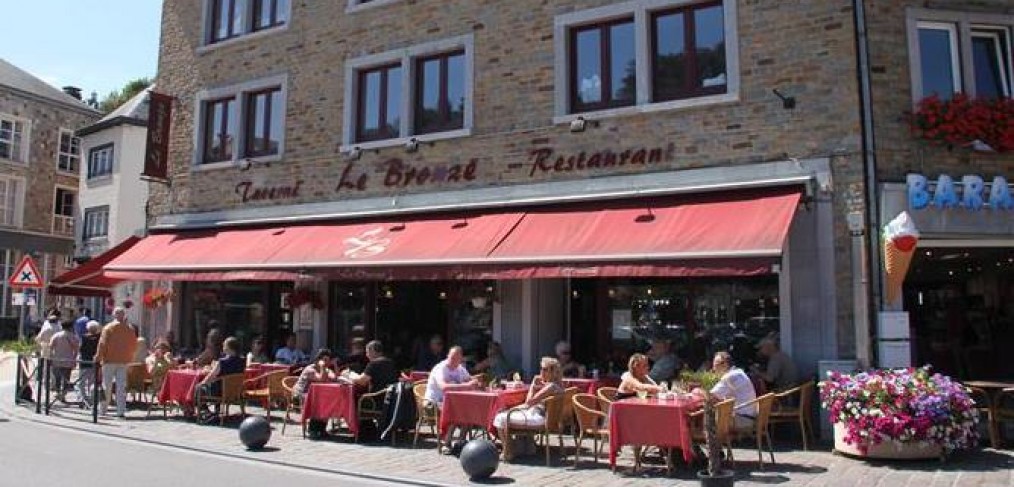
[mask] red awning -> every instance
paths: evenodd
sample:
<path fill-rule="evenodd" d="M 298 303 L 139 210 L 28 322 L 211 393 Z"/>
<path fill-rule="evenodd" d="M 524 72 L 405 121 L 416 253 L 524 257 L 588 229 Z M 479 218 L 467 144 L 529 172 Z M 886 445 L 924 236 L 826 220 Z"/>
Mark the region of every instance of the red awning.
<path fill-rule="evenodd" d="M 417 220 L 360 222 L 347 224 L 282 226 L 253 229 L 233 229 L 152 235 L 105 267 L 107 276 L 137 279 L 166 278 L 166 273 L 194 280 L 229 280 L 236 279 L 269 280 L 294 276 L 303 271 L 322 269 L 417 265 L 432 266 L 482 262 L 524 215 L 520 213 L 495 213 L 483 215 L 439 215 Z"/>
<path fill-rule="evenodd" d="M 529 209 L 521 212 L 427 216 L 415 219 L 231 229 L 152 235 L 105 267 L 107 276 L 120 278 L 194 280 L 293 280 L 303 272 L 334 279 L 377 280 L 410 279 L 510 279 L 564 277 L 697 277 L 768 274 L 779 257 L 801 194 L 798 187 L 674 197 L 654 198 Z"/>
<path fill-rule="evenodd" d="M 48 288 L 49 293 L 60 295 L 83 296 L 109 296 L 112 288 L 124 280 L 103 275 L 103 266 L 122 254 L 139 242 L 141 238 L 132 235 L 119 244 L 75 268 L 53 279 Z"/>

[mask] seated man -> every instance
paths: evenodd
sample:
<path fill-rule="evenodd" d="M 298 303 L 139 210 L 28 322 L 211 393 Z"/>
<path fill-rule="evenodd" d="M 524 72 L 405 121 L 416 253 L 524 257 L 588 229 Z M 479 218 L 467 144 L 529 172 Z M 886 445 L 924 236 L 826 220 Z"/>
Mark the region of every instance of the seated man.
<path fill-rule="evenodd" d="M 350 373 L 350 381 L 358 387 L 360 387 L 371 393 L 379 391 L 384 389 L 398 381 L 399 373 L 395 364 L 391 359 L 387 358 L 384 354 L 382 343 L 378 340 L 374 340 L 366 344 L 365 350 L 366 356 L 369 361 L 361 375 L 354 372 Z"/>
<path fill-rule="evenodd" d="M 795 364 L 789 356 L 780 350 L 777 339 L 769 336 L 761 340 L 758 345 L 759 354 L 767 358 L 766 368 L 762 369 L 755 364 L 751 371 L 761 376 L 771 390 L 782 391 L 794 387 L 798 381 L 798 376 Z"/>
<path fill-rule="evenodd" d="M 245 372 L 246 364 L 244 359 L 239 356 L 239 340 L 233 337 L 228 337 L 223 343 L 224 356 L 213 363 L 211 371 L 195 389 L 195 396 L 209 396 L 214 397 L 219 396 L 222 392 L 222 384 L 219 377 L 235 374 L 242 374 Z M 199 402 L 195 398 L 195 403 Z"/>
<path fill-rule="evenodd" d="M 309 359 L 304 352 L 298 348 L 295 334 L 290 334 L 286 340 L 286 345 L 278 349 L 275 354 L 275 362 L 281 364 L 294 365 L 306 363 Z"/>
<path fill-rule="evenodd" d="M 710 393 L 722 401 L 734 397 L 734 421 L 736 429 L 745 429 L 751 427 L 757 414 L 757 405 L 745 406 L 741 405 L 756 399 L 756 394 L 751 380 L 742 369 L 733 366 L 731 356 L 728 352 L 720 351 L 715 354 L 712 364 L 714 373 L 721 374 L 720 381 L 711 389 Z"/>
<path fill-rule="evenodd" d="M 561 341 L 556 344 L 555 349 L 556 355 L 562 371 L 563 377 L 568 378 L 580 378 L 584 377 L 585 371 L 585 366 L 573 360 L 571 345 L 566 341 Z"/>
<path fill-rule="evenodd" d="M 653 362 L 650 370 L 649 375 L 656 383 L 673 380 L 676 376 L 677 372 L 680 368 L 679 360 L 671 350 L 671 342 L 666 339 L 657 339 L 652 341 L 651 349 L 647 355 Z"/>
<path fill-rule="evenodd" d="M 463 349 L 459 346 L 454 346 L 449 351 L 446 359 L 438 363 L 432 370 L 428 378 L 425 396 L 425 406 L 439 408 L 443 405 L 444 392 L 448 390 L 471 388 L 477 386 L 478 381 L 470 375 L 463 365 Z"/>

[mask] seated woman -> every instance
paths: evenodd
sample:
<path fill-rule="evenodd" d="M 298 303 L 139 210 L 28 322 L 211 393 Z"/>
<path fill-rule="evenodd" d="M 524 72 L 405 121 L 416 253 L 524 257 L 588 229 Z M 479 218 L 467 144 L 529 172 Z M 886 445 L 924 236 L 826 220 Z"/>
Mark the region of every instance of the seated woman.
<path fill-rule="evenodd" d="M 256 338 L 252 343 L 250 352 L 248 352 L 246 359 L 246 365 L 249 367 L 254 364 L 262 364 L 270 362 L 265 349 L 265 344 L 263 338 Z"/>
<path fill-rule="evenodd" d="M 165 377 L 168 370 L 172 368 L 172 357 L 170 353 L 170 348 L 168 343 L 160 341 L 155 346 L 151 353 L 145 360 L 146 367 L 152 381 L 152 388 L 155 392 L 160 390 Z"/>
<path fill-rule="evenodd" d="M 542 357 L 540 367 L 540 374 L 534 377 L 528 393 L 527 399 L 523 405 L 497 414 L 494 419 L 494 426 L 500 430 L 509 423 L 518 426 L 534 427 L 543 426 L 546 422 L 546 414 L 545 401 L 564 392 L 562 370 L 558 360 L 551 357 Z"/>
<path fill-rule="evenodd" d="M 636 396 L 638 392 L 644 392 L 648 394 L 655 394 L 661 391 L 661 387 L 657 385 L 649 375 L 650 368 L 648 359 L 645 355 L 638 353 L 634 353 L 630 358 L 628 362 L 628 371 L 623 373 L 621 377 L 621 382 L 618 388 L 616 398 L 618 400 Z"/>
<path fill-rule="evenodd" d="M 323 348 L 318 351 L 315 358 L 314 363 L 304 368 L 293 388 L 293 395 L 300 399 L 304 399 L 309 390 L 311 384 L 317 382 L 333 382 L 337 380 L 337 376 L 330 368 L 330 363 L 332 359 L 332 354 L 329 349 Z"/>

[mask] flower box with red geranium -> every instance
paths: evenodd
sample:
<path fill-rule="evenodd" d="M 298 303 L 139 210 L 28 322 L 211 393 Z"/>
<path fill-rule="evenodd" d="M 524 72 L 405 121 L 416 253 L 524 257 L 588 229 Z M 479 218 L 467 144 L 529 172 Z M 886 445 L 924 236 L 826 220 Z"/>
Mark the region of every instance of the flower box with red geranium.
<path fill-rule="evenodd" d="M 823 409 L 827 409 L 835 430 L 835 449 L 840 452 L 871 458 L 927 458 L 940 457 L 954 451 L 974 447 L 978 440 L 978 414 L 974 402 L 963 385 L 942 374 L 930 374 L 929 367 L 892 370 L 876 370 L 855 374 L 829 373 L 828 379 L 819 384 Z"/>
<path fill-rule="evenodd" d="M 153 309 L 163 306 L 171 300 L 173 293 L 171 289 L 153 288 L 147 291 L 142 297 L 142 301 L 145 307 Z"/>
<path fill-rule="evenodd" d="M 1014 101 L 1008 98 L 992 99 L 977 99 L 958 93 L 946 101 L 934 94 L 921 100 L 911 118 L 911 125 L 914 136 L 936 144 L 951 147 L 969 147 L 979 151 L 992 151 L 1001 153 L 1014 150 Z"/>

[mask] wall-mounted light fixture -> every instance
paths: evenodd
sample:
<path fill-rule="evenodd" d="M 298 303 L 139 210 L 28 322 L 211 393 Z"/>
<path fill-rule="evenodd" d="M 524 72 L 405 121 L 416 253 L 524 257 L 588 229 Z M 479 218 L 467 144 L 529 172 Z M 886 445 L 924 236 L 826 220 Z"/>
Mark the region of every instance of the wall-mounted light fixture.
<path fill-rule="evenodd" d="M 573 133 L 577 133 L 584 132 L 589 125 L 597 128 L 599 125 L 599 121 L 595 120 L 587 120 L 583 116 L 579 116 L 570 122 L 570 131 Z"/>
<path fill-rule="evenodd" d="M 419 146 L 419 142 L 417 138 L 413 137 L 408 140 L 405 144 L 405 150 L 410 153 L 418 152 Z"/>
<path fill-rule="evenodd" d="M 350 161 L 356 161 L 360 159 L 362 155 L 362 150 L 359 146 L 355 146 L 348 152 L 347 159 Z"/>
<path fill-rule="evenodd" d="M 782 100 L 783 104 L 783 108 L 789 110 L 796 108 L 797 103 L 795 97 L 783 95 L 778 89 L 772 89 L 773 93 Z"/>

